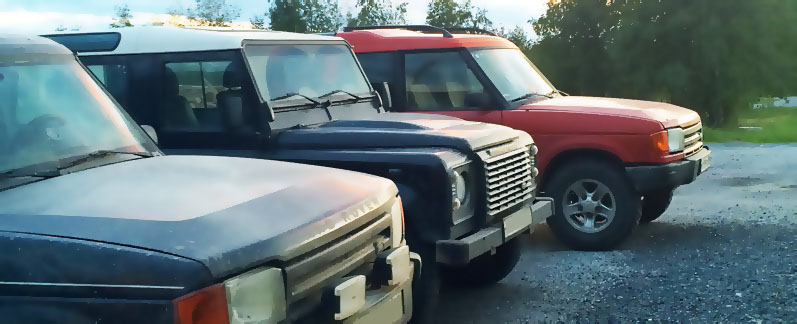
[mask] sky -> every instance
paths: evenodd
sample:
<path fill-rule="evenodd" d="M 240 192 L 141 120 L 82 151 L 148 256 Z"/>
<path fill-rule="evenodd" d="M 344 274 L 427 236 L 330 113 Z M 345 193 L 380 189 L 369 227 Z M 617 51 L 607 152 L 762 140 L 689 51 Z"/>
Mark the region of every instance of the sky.
<path fill-rule="evenodd" d="M 0 33 L 38 34 L 52 32 L 60 26 L 68 28 L 80 27 L 81 31 L 103 30 L 107 28 L 115 14 L 115 6 L 127 4 L 133 16 L 133 24 L 144 24 L 150 22 L 152 18 L 165 13 L 171 9 L 187 8 L 193 5 L 196 0 L 0 0 Z M 540 16 L 545 12 L 547 0 L 472 0 L 473 5 L 487 10 L 488 17 L 498 26 L 512 27 L 518 25 L 524 28 L 530 35 L 534 33 L 527 21 Z M 253 16 L 262 15 L 266 12 L 270 2 L 266 0 L 227 0 L 242 11 L 237 21 L 247 21 Z M 408 2 L 408 23 L 421 24 L 425 22 L 428 0 L 390 0 L 395 3 Z M 357 0 L 338 0 L 344 13 L 354 9 Z"/>

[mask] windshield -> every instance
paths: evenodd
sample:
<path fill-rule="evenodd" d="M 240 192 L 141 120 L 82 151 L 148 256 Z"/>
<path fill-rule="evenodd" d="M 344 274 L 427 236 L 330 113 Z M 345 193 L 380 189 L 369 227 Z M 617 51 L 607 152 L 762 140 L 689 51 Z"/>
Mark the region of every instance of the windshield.
<path fill-rule="evenodd" d="M 260 94 L 264 100 L 273 100 L 292 95 L 299 95 L 312 98 L 316 98 L 340 90 L 354 94 L 370 92 L 370 88 L 353 55 L 347 45 L 247 45 L 244 50 Z"/>
<path fill-rule="evenodd" d="M 0 56 L 0 172 L 59 161 L 103 150 L 114 150 L 134 152 L 145 152 L 157 149 L 144 134 L 120 111 L 116 105 L 77 62 L 74 57 L 67 55 L 38 55 L 34 57 L 26 56 Z"/>
<path fill-rule="evenodd" d="M 506 100 L 511 101 L 517 98 L 521 98 L 530 94 L 548 95 L 555 91 L 555 88 L 549 83 L 520 50 L 516 49 L 481 49 L 472 51 L 472 55 Z"/>

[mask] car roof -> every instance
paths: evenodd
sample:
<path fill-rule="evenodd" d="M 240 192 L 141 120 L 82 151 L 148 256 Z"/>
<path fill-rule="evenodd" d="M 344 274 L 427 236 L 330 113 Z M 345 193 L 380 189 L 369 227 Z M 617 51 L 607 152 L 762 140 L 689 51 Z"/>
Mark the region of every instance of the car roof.
<path fill-rule="evenodd" d="M 382 52 L 387 52 L 403 50 L 449 48 L 468 47 L 492 47 L 517 48 L 513 43 L 506 39 L 497 36 L 477 34 L 462 34 L 454 33 L 447 37 L 440 33 L 427 33 L 405 29 L 398 27 L 389 29 L 361 29 L 339 32 L 335 34 L 348 41 L 357 53 Z"/>
<path fill-rule="evenodd" d="M 43 37 L 28 35 L 0 34 L 0 55 L 24 55 L 37 54 L 60 55 L 74 55 L 67 48 L 53 41 Z"/>
<path fill-rule="evenodd" d="M 87 51 L 79 51 L 81 55 L 133 54 L 206 51 L 219 50 L 240 49 L 244 41 L 343 41 L 339 37 L 273 31 L 224 28 L 156 26 L 140 26 L 136 27 L 117 28 L 94 32 L 67 32 L 55 34 L 43 35 L 57 39 L 63 39 L 73 36 L 79 36 L 118 35 L 115 46 Z"/>

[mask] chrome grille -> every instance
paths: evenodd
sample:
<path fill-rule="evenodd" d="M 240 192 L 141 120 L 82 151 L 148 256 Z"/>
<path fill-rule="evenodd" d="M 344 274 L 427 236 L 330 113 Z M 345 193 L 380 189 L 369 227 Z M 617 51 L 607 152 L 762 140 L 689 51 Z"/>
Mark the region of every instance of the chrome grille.
<path fill-rule="evenodd" d="M 703 138 L 702 123 L 698 122 L 697 124 L 684 128 L 684 155 L 689 156 L 695 153 L 701 148 L 703 147 Z"/>
<path fill-rule="evenodd" d="M 288 298 L 288 303 L 294 303 L 310 295 L 320 293 L 320 289 L 331 282 L 348 274 L 362 266 L 372 263 L 378 253 L 388 248 L 390 244 L 390 227 L 392 223 L 391 215 L 386 213 L 369 222 L 360 228 L 335 241 L 315 249 L 295 259 L 289 261 L 284 267 L 286 278 Z"/>
<path fill-rule="evenodd" d="M 487 202 L 487 211 L 488 219 L 510 208 L 523 203 L 532 198 L 535 185 L 534 178 L 532 172 L 534 165 L 534 158 L 527 147 L 484 160 L 485 166 Z"/>

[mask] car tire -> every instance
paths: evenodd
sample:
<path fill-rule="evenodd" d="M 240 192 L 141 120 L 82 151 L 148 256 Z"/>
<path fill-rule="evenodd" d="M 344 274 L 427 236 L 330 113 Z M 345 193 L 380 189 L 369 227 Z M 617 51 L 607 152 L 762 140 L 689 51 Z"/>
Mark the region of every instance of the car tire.
<path fill-rule="evenodd" d="M 642 212 L 640 220 L 640 223 L 648 223 L 653 221 L 660 217 L 668 208 L 673 198 L 674 189 L 670 189 L 644 194 L 642 201 Z"/>
<path fill-rule="evenodd" d="M 482 255 L 472 260 L 468 265 L 460 267 L 446 267 L 445 272 L 445 277 L 447 282 L 458 285 L 479 287 L 494 284 L 505 278 L 515 267 L 519 261 L 521 252 L 521 244 L 520 237 L 516 237 L 496 248 L 496 253 Z"/>
<path fill-rule="evenodd" d="M 427 244 L 423 244 L 419 247 L 415 247 L 416 251 L 413 251 L 420 255 L 424 265 L 419 278 L 414 278 L 412 283 L 413 305 L 413 313 L 409 323 L 418 324 L 432 323 L 434 314 L 435 314 L 439 298 L 441 284 L 440 271 L 440 266 L 435 262 L 436 258 L 434 246 L 430 246 Z"/>
<path fill-rule="evenodd" d="M 556 170 L 547 183 L 545 193 L 555 199 L 554 214 L 547 222 L 553 233 L 566 245 L 577 250 L 593 251 L 610 250 L 629 237 L 638 225 L 641 215 L 641 198 L 622 169 L 615 164 L 599 159 L 583 159 L 566 164 Z"/>

